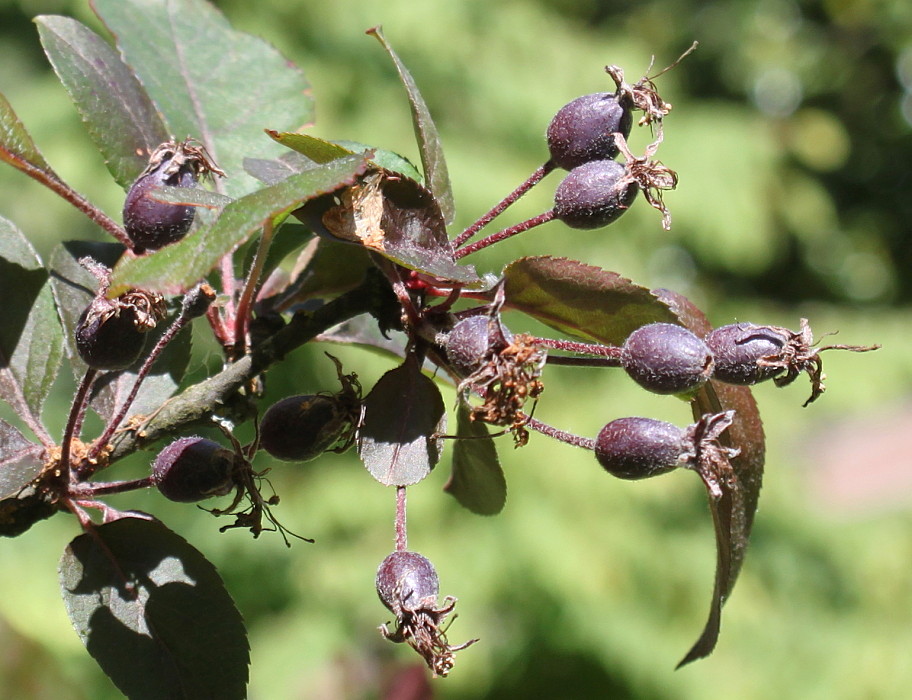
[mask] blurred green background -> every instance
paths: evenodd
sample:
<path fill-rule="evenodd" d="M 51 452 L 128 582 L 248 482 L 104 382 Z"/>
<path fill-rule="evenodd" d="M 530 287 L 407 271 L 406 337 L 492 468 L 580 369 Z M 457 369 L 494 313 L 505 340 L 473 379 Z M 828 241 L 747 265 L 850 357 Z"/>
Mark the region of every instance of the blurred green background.
<path fill-rule="evenodd" d="M 372 143 L 417 159 L 405 97 L 390 62 L 363 30 L 380 23 L 422 89 L 441 131 L 457 201 L 459 231 L 521 181 L 547 156 L 542 133 L 555 110 L 577 95 L 614 88 L 602 67 L 614 62 L 636 80 L 655 55 L 658 68 L 670 63 L 696 38 L 701 48 L 658 82 L 663 96 L 674 105 L 659 156 L 681 176 L 678 191 L 667 194 L 674 229 L 663 232 L 658 213 L 641 203 L 611 228 L 583 233 L 552 223 L 477 256 L 482 271 L 497 271 L 507 261 L 528 253 L 568 256 L 617 271 L 645 285 L 670 287 L 695 299 L 717 326 L 737 320 L 793 326 L 805 315 L 819 334 L 839 330 L 838 343 L 883 343 L 877 355 L 824 354 L 830 391 L 807 410 L 805 379 L 786 389 L 756 389 L 769 440 L 766 483 L 746 564 L 724 616 L 721 640 L 713 656 L 677 672 L 671 670 L 702 630 L 713 584 L 714 541 L 703 489 L 691 473 L 673 474 L 654 482 L 626 483 L 607 478 L 589 455 L 535 436 L 522 451 L 501 443 L 510 492 L 505 511 L 492 519 L 467 513 L 440 491 L 448 476 L 448 460 L 410 493 L 410 546 L 430 557 L 440 572 L 442 593 L 460 597 L 451 642 L 478 636 L 482 642 L 459 654 L 451 677 L 431 684 L 441 698 L 900 698 L 912 687 L 912 461 L 906 439 L 912 428 L 912 362 L 909 305 L 912 294 L 912 6 L 908 2 L 751 0 L 747 2 L 516 0 L 258 1 L 217 1 L 235 26 L 268 39 L 308 72 L 317 106 L 316 135 Z M 381 698 L 394 675 L 415 664 L 410 650 L 383 642 L 375 628 L 390 617 L 373 592 L 373 572 L 393 545 L 394 493 L 371 479 L 352 456 L 329 455 L 309 465 L 276 465 L 270 477 L 283 500 L 275 513 L 287 527 L 318 541 L 286 549 L 278 536 L 217 535 L 218 523 L 203 512 L 143 492 L 110 500 L 114 506 L 152 511 L 214 560 L 249 624 L 252 649 L 251 699 Z M 0 687 L 9 698 L 113 698 L 119 696 L 83 650 L 60 604 L 55 565 L 77 526 L 62 515 L 3 545 L 0 572 Z M 66 13 L 98 28 L 85 0 L 0 0 L 0 86 L 57 172 L 116 217 L 123 200 L 43 57 L 31 16 Z M 586 436 L 617 416 L 641 415 L 689 423 L 688 408 L 673 398 L 648 396 L 617 372 L 549 368 L 537 417 Z M 25 230 L 45 256 L 60 239 L 102 237 L 81 215 L 22 174 L 0 167 L 0 213 Z M 269 400 L 290 392 L 335 388 L 334 371 L 318 347 L 300 349 L 269 379 Z M 390 362 L 355 349 L 332 349 L 369 387 Z M 550 208 L 555 175 L 504 216 L 505 225 Z M 73 385 L 63 375 L 45 419 L 59 433 Z M 218 358 L 200 333 L 194 378 Z M 148 454 L 117 470 L 123 476 L 146 469 Z M 636 151 L 650 140 L 641 128 L 631 140 Z"/>

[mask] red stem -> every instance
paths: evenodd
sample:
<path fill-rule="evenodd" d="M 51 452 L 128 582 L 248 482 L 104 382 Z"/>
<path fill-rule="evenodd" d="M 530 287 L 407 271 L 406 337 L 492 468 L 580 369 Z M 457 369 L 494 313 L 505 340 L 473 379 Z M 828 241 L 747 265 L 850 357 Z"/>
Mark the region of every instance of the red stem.
<path fill-rule="evenodd" d="M 529 428 L 547 436 L 576 447 L 592 450 L 595 444 L 595 440 L 590 438 L 585 438 L 553 427 L 534 418 L 529 417 L 525 425 Z"/>
<path fill-rule="evenodd" d="M 61 447 L 60 469 L 65 471 L 67 476 L 69 482 L 71 443 L 80 430 L 90 388 L 97 373 L 96 369 L 88 368 L 77 389 L 66 424 Z"/>
<path fill-rule="evenodd" d="M 402 486 L 397 486 L 397 502 L 395 528 L 396 538 L 396 551 L 407 551 L 407 534 L 406 511 L 406 487 Z"/>
<path fill-rule="evenodd" d="M 553 210 L 548 211 L 500 231 L 465 247 L 455 252 L 455 258 L 459 259 L 510 237 L 524 232 L 532 228 L 550 221 L 555 218 L 555 214 Z"/>
<path fill-rule="evenodd" d="M 507 208 L 514 203 L 555 168 L 555 164 L 550 160 L 533 172 L 531 176 L 510 194 L 473 224 L 462 232 L 453 242 L 454 249 L 460 247 L 479 231 Z"/>

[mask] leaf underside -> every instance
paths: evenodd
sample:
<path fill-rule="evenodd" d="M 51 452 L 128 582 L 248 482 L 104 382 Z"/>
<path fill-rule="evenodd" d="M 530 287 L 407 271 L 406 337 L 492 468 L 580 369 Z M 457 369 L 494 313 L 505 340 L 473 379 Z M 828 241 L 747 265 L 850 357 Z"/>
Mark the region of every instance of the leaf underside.
<path fill-rule="evenodd" d="M 248 674 L 249 650 L 243 621 L 214 567 L 195 548 L 157 521 L 128 517 L 95 527 L 92 533 L 80 535 L 71 542 L 60 559 L 59 574 L 64 603 L 75 630 L 99 665 L 127 697 L 153 699 L 244 698 Z"/>

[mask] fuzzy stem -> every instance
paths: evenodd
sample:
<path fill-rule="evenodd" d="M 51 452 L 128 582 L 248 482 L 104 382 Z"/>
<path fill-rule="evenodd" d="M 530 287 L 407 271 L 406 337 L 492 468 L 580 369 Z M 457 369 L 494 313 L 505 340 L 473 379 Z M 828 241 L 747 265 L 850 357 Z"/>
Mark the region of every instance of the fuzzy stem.
<path fill-rule="evenodd" d="M 102 435 L 95 440 L 89 452 L 89 459 L 86 470 L 80 472 L 80 476 L 86 478 L 96 471 L 97 466 L 90 462 L 101 453 L 125 417 L 137 395 L 143 382 L 150 372 L 153 365 L 164 349 L 194 316 L 193 304 L 198 300 L 201 293 L 198 287 L 185 295 L 180 314 L 160 338 L 141 366 L 130 392 L 115 415 L 109 421 Z"/>
<path fill-rule="evenodd" d="M 552 365 L 601 368 L 606 367 L 621 367 L 620 360 L 609 357 L 588 357 L 558 356 L 549 354 L 546 358 L 546 363 Z"/>
<path fill-rule="evenodd" d="M 530 177 L 499 203 L 460 234 L 453 242 L 454 249 L 461 247 L 482 228 L 488 224 L 497 216 L 514 203 L 547 175 L 557 166 L 549 160 L 533 172 Z"/>
<path fill-rule="evenodd" d="M 122 227 L 59 178 L 55 172 L 42 169 L 20 158 L 16 158 L 8 161 L 15 167 L 50 189 L 83 213 L 91 220 L 96 223 L 129 249 L 132 249 L 132 243 Z"/>
<path fill-rule="evenodd" d="M 619 358 L 621 354 L 621 348 L 615 346 L 564 340 L 541 337 L 537 337 L 533 340 L 537 346 L 552 349 L 600 357 Z"/>
<path fill-rule="evenodd" d="M 548 211 L 495 233 L 472 244 L 466 246 L 455 252 L 455 258 L 460 259 L 475 252 L 513 236 L 524 232 L 532 228 L 550 221 L 555 218 L 555 214 L 553 210 Z"/>
<path fill-rule="evenodd" d="M 259 285 L 261 276 L 272 240 L 274 231 L 273 223 L 271 218 L 265 222 L 244 288 L 238 303 L 235 320 L 234 344 L 237 351 L 244 347 L 245 353 L 247 348 L 247 332 L 252 304 Z"/>
<path fill-rule="evenodd" d="M 85 483 L 76 488 L 70 490 L 69 495 L 76 500 L 82 501 L 104 495 L 120 493 L 148 487 L 155 484 L 152 475 L 145 477 L 124 481 L 89 483 Z"/>
<path fill-rule="evenodd" d="M 402 486 L 397 486 L 397 500 L 395 525 L 396 539 L 396 551 L 407 551 L 407 532 L 406 509 L 406 487 Z"/>
<path fill-rule="evenodd" d="M 591 450 L 595 448 L 595 440 L 590 438 L 585 438 L 553 427 L 534 418 L 529 417 L 525 426 L 542 434 L 573 446 Z"/>
<path fill-rule="evenodd" d="M 94 379 L 97 374 L 97 370 L 88 367 L 76 391 L 66 425 L 61 446 L 60 468 L 69 481 L 71 444 L 74 436 L 78 435 L 87 402 L 87 398 Z"/>

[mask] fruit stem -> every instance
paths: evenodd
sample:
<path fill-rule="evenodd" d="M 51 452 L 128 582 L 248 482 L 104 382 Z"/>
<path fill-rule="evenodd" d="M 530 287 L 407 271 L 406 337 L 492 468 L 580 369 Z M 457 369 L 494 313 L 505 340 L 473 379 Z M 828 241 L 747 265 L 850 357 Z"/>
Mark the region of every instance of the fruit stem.
<path fill-rule="evenodd" d="M 201 314 L 197 306 L 205 293 L 199 285 L 185 295 L 180 313 L 173 323 L 161 336 L 141 366 L 130 392 L 115 415 L 109 420 L 102 435 L 94 441 L 89 451 L 85 470 L 80 472 L 81 477 L 86 478 L 96 471 L 98 465 L 91 463 L 105 448 L 125 417 L 137 395 L 141 385 L 149 373 L 152 366 L 164 349 L 192 318 Z"/>
<path fill-rule="evenodd" d="M 235 320 L 234 344 L 236 351 L 243 347 L 245 355 L 248 348 L 247 330 L 249 325 L 249 318 L 251 314 L 251 308 L 256 292 L 259 287 L 260 279 L 272 241 L 274 232 L 273 220 L 269 218 L 265 222 L 244 288 L 238 303 Z"/>
<path fill-rule="evenodd" d="M 128 249 L 132 249 L 133 244 L 122 227 L 59 178 L 53 170 L 45 170 L 19 157 L 14 157 L 6 161 L 12 165 L 48 188 L 72 205 L 108 232 Z"/>
<path fill-rule="evenodd" d="M 573 446 L 591 450 L 595 448 L 595 440 L 591 438 L 586 438 L 564 431 L 560 430 L 529 416 L 525 426 L 542 434 Z"/>
<path fill-rule="evenodd" d="M 402 486 L 397 486 L 397 494 L 396 519 L 395 521 L 396 551 L 407 551 L 407 534 L 406 511 L 406 487 Z"/>
<path fill-rule="evenodd" d="M 465 247 L 455 252 L 455 258 L 459 259 L 478 251 L 491 245 L 550 221 L 556 217 L 553 209 L 545 212 L 539 215 L 502 230 Z"/>
<path fill-rule="evenodd" d="M 132 480 L 110 482 L 84 483 L 78 487 L 70 490 L 69 495 L 76 500 L 82 501 L 104 495 L 120 493 L 152 486 L 154 482 L 152 475 Z"/>
<path fill-rule="evenodd" d="M 60 469 L 65 471 L 69 481 L 71 445 L 73 438 L 79 433 L 85 413 L 89 391 L 97 373 L 96 369 L 88 368 L 77 389 L 66 424 L 61 447 L 60 463 Z"/>
<path fill-rule="evenodd" d="M 554 339 L 542 337 L 536 337 L 534 340 L 535 344 L 542 347 L 604 358 L 620 358 L 621 352 L 621 348 L 614 346 L 579 342 L 560 339 Z"/>
<path fill-rule="evenodd" d="M 549 160 L 533 172 L 531 176 L 494 207 L 456 237 L 453 242 L 454 249 L 461 247 L 482 228 L 492 221 L 492 220 L 520 198 L 547 175 L 556 168 L 554 162 Z"/>

